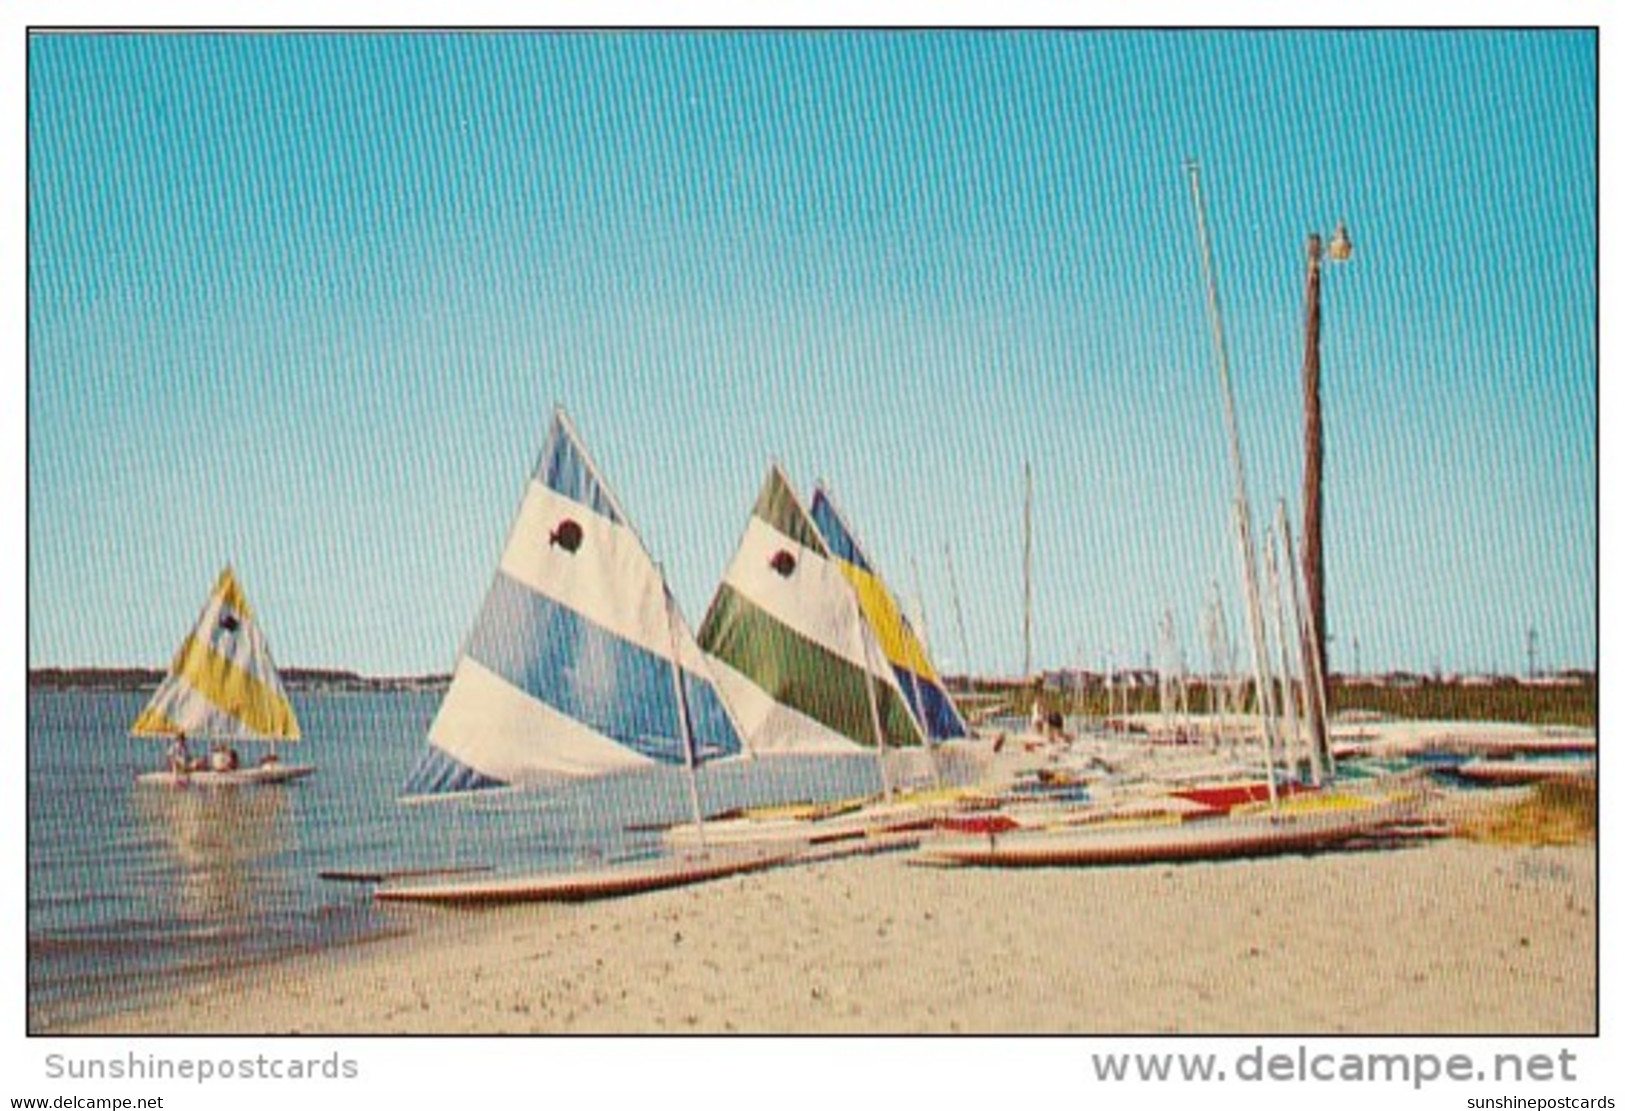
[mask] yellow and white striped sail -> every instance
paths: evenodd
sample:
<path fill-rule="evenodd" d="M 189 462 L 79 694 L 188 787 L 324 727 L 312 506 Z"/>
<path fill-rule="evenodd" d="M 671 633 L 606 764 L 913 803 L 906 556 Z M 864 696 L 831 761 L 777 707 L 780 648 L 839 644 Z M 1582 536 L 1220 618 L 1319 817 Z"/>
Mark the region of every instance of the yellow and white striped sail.
<path fill-rule="evenodd" d="M 301 738 L 300 728 L 263 634 L 239 584 L 229 566 L 222 571 L 193 628 L 176 653 L 165 678 L 130 730 L 133 737 L 172 737 L 178 735 L 228 741 L 295 741 Z"/>

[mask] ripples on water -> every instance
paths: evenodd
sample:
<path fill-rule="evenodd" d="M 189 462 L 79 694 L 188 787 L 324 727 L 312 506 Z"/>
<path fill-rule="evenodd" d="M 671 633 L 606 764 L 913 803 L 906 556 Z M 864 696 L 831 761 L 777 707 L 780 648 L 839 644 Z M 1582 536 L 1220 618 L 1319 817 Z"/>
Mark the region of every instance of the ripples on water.
<path fill-rule="evenodd" d="M 690 806 L 682 774 L 664 769 L 578 784 L 550 793 L 506 792 L 483 798 L 402 806 L 396 792 L 419 755 L 440 696 L 426 693 L 300 693 L 293 696 L 306 739 L 288 758 L 317 765 L 315 776 L 277 788 L 178 790 L 135 785 L 134 776 L 161 764 L 163 744 L 124 736 L 147 696 L 135 692 L 28 692 L 28 1027 L 37 1033 L 83 1017 L 136 1005 L 160 992 L 231 967 L 410 927 L 423 908 L 378 907 L 366 886 L 322 881 L 317 873 L 332 869 L 386 870 L 483 864 L 501 871 L 565 867 L 655 855 L 658 833 L 624 827 L 687 820 Z M 876 791 L 880 783 L 872 759 L 810 761 L 782 759 L 709 766 L 699 774 L 706 809 Z"/>

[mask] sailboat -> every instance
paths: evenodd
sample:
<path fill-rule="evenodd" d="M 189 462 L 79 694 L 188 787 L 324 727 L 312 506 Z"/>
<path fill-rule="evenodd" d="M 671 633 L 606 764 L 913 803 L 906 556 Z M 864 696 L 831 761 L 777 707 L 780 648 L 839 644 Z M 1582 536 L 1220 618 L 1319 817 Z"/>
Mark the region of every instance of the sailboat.
<path fill-rule="evenodd" d="M 139 783 L 175 786 L 227 786 L 288 782 L 314 773 L 314 766 L 285 764 L 276 755 L 275 744 L 301 740 L 300 727 L 256 617 L 230 565 L 222 570 L 196 622 L 172 660 L 165 678 L 129 730 L 132 737 L 170 740 L 204 740 L 231 747 L 246 742 L 271 746 L 262 759 L 251 766 L 217 770 L 204 761 L 192 766 L 138 775 Z"/>
<path fill-rule="evenodd" d="M 528 482 L 497 569 L 429 733 L 427 748 L 402 791 L 404 801 L 451 797 L 495 789 L 543 787 L 663 765 L 685 768 L 696 819 L 700 814 L 696 772 L 702 762 L 745 755 L 745 744 L 690 628 L 681 617 L 665 579 L 562 408 L 556 408 L 544 447 Z M 654 861 L 646 865 L 598 871 L 386 884 L 374 893 L 380 899 L 454 903 L 603 897 L 711 878 L 777 862 L 773 857 L 709 854 L 699 859 Z"/>
<path fill-rule="evenodd" d="M 883 655 L 894 671 L 899 687 L 931 745 L 970 737 L 969 731 L 922 642 L 897 601 L 834 504 L 833 497 L 822 483 L 814 491 L 810 513 L 836 564 L 856 594 L 862 614 L 876 636 Z"/>
<path fill-rule="evenodd" d="M 742 754 L 744 743 L 720 697 L 692 633 L 681 619 L 660 571 L 562 408 L 556 408 L 544 447 L 526 487 L 495 575 L 457 661 L 452 680 L 429 732 L 427 748 L 401 792 L 406 799 L 442 796 L 496 788 L 545 786 L 659 764 L 673 766 Z"/>
<path fill-rule="evenodd" d="M 926 739 L 899 682 L 826 540 L 797 497 L 782 468 L 773 463 L 760 491 L 740 543 L 697 634 L 725 697 L 738 716 L 751 749 L 758 754 L 875 752 L 885 775 L 885 751 L 921 747 Z"/>
<path fill-rule="evenodd" d="M 884 797 L 762 809 L 708 824 L 702 835 L 715 842 L 767 843 L 804 841 L 817 844 L 927 826 L 946 801 L 920 794 L 897 798 L 892 781 L 898 752 L 925 753 L 931 734 L 915 711 L 918 705 L 943 738 L 967 733 L 922 648 L 826 498 L 815 497 L 817 516 L 806 511 L 781 467 L 773 463 L 761 487 L 743 536 L 697 635 L 729 705 L 735 709 L 750 748 L 759 755 L 873 755 L 878 764 Z M 684 845 L 702 834 L 694 825 L 668 829 L 667 842 Z"/>

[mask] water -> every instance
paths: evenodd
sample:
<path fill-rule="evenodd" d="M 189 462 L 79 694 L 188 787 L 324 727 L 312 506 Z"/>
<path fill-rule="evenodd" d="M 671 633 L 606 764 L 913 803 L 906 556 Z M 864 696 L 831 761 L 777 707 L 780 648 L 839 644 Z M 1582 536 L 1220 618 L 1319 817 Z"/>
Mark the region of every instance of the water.
<path fill-rule="evenodd" d="M 322 880 L 322 870 L 374 871 L 479 865 L 503 872 L 598 865 L 659 854 L 659 832 L 635 827 L 683 821 L 692 815 L 682 772 L 660 769 L 579 783 L 552 792 L 502 792 L 490 797 L 401 805 L 395 795 L 420 753 L 440 695 L 432 693 L 295 693 L 293 699 L 307 741 L 283 752 L 288 761 L 316 764 L 316 775 L 280 787 L 175 790 L 134 784 L 135 775 L 161 765 L 163 745 L 124 736 L 148 695 L 144 692 L 30 691 L 28 697 L 28 990 L 30 1031 L 45 1031 L 71 1020 L 138 1005 L 154 994 L 249 961 L 266 960 L 413 927 L 423 908 L 380 907 L 366 885 Z M 699 775 L 706 812 L 736 806 L 871 793 L 881 786 L 872 758 L 809 760 L 786 758 L 708 766 Z"/>

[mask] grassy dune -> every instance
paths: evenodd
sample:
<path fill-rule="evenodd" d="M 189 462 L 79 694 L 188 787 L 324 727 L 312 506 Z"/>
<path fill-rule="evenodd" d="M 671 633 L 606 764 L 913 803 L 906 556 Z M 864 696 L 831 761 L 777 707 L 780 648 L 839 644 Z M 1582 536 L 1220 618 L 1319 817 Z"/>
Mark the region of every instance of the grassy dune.
<path fill-rule="evenodd" d="M 1529 846 L 1540 845 L 1575 845 L 1595 842 L 1597 826 L 1597 793 L 1595 782 L 1569 783 L 1540 784 L 1517 802 L 1465 819 L 1456 829 L 1457 835 L 1478 842 Z"/>

